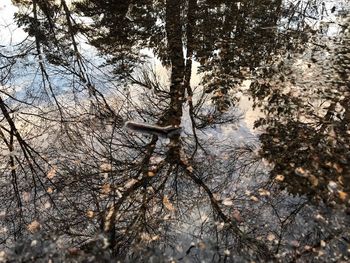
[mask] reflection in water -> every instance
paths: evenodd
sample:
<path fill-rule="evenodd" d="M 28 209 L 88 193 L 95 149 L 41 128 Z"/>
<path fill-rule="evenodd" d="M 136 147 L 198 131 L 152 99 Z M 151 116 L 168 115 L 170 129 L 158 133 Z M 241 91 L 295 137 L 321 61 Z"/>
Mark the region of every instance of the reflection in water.
<path fill-rule="evenodd" d="M 16 1 L 12 3 L 19 7 L 14 21 L 28 33 L 28 38 L 18 45 L 1 47 L 1 86 L 0 107 L 2 114 L 0 130 L 2 154 L 1 171 L 1 223 L 0 239 L 4 251 L 2 256 L 14 261 L 26 260 L 91 261 L 171 262 L 296 261 L 347 261 L 349 256 L 349 136 L 349 18 L 344 16 L 347 6 L 330 2 L 306 1 L 287 2 L 281 1 L 150 1 L 79 1 L 71 3 L 64 1 Z M 245 102 L 260 112 L 255 123 L 260 135 L 253 135 L 244 124 L 244 116 L 238 106 Z M 153 58 L 145 56 L 145 49 L 152 50 Z M 195 74 L 201 74 L 200 82 L 194 84 Z M 193 63 L 199 63 L 198 73 L 193 72 Z"/>

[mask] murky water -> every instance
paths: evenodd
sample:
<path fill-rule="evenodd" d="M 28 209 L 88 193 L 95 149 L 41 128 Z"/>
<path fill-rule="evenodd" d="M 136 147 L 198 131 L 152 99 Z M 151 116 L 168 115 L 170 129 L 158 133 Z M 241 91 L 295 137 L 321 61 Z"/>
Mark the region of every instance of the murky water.
<path fill-rule="evenodd" d="M 0 23 L 0 110 L 1 163 L 0 198 L 0 261 L 71 262 L 309 262 L 347 262 L 350 253 L 349 212 L 350 146 L 349 1 L 219 1 L 215 0 L 117 1 L 4 1 L 0 9 L 2 19 Z"/>

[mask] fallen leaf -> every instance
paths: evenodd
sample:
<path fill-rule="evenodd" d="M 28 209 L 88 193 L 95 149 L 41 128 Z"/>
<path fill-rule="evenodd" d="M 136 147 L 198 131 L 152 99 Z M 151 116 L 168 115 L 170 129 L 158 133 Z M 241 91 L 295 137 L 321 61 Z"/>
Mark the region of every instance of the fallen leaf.
<path fill-rule="evenodd" d="M 323 221 L 325 221 L 325 219 L 321 214 L 317 214 L 315 217 L 315 219 Z"/>
<path fill-rule="evenodd" d="M 269 233 L 267 237 L 267 240 L 271 242 L 272 241 L 276 239 L 276 237 L 273 233 Z"/>
<path fill-rule="evenodd" d="M 151 238 L 149 233 L 143 232 L 140 236 L 142 241 L 147 241 L 145 242 L 150 241 Z"/>
<path fill-rule="evenodd" d="M 308 178 L 312 186 L 314 187 L 318 186 L 319 182 L 316 176 L 312 175 L 311 174 Z"/>
<path fill-rule="evenodd" d="M 253 196 L 250 197 L 251 200 L 256 202 L 260 200 L 256 197 L 254 196 Z"/>
<path fill-rule="evenodd" d="M 338 173 L 342 173 L 343 171 L 343 169 L 340 164 L 336 163 L 335 164 L 334 162 L 333 167 L 336 171 Z"/>
<path fill-rule="evenodd" d="M 206 249 L 206 245 L 203 241 L 199 241 L 201 242 L 198 242 L 198 247 L 202 250 Z"/>
<path fill-rule="evenodd" d="M 157 235 L 152 236 L 148 233 L 144 232 L 142 233 L 141 234 L 141 240 L 146 242 L 150 242 L 155 241 L 159 239 L 159 236 Z"/>
<path fill-rule="evenodd" d="M 235 209 L 234 209 L 232 213 L 232 217 L 238 222 L 242 222 L 242 218 L 239 210 Z"/>
<path fill-rule="evenodd" d="M 81 251 L 80 249 L 75 247 L 72 247 L 67 249 L 69 254 L 72 255 L 78 255 L 82 252 Z"/>
<path fill-rule="evenodd" d="M 31 197 L 31 193 L 27 192 L 23 192 L 22 196 L 23 194 L 23 201 L 25 202 L 29 202 L 29 201 Z"/>
<path fill-rule="evenodd" d="M 106 195 L 111 192 L 111 185 L 109 184 L 104 184 L 101 189 L 101 193 Z"/>
<path fill-rule="evenodd" d="M 231 157 L 227 154 L 224 154 L 222 157 L 223 160 L 227 160 Z"/>
<path fill-rule="evenodd" d="M 0 262 L 9 262 L 7 260 L 7 256 L 5 251 L 0 251 Z"/>
<path fill-rule="evenodd" d="M 170 214 L 166 214 L 163 218 L 164 221 L 166 221 L 170 219 L 171 219 L 171 215 Z"/>
<path fill-rule="evenodd" d="M 218 223 L 220 222 L 218 222 L 217 226 L 217 230 L 221 231 L 224 227 L 225 225 L 225 223 L 223 222 Z"/>
<path fill-rule="evenodd" d="M 156 175 L 153 171 L 148 171 L 147 176 L 152 177 Z"/>
<path fill-rule="evenodd" d="M 89 218 L 93 218 L 94 216 L 94 212 L 92 210 L 88 210 L 86 213 L 86 216 Z"/>
<path fill-rule="evenodd" d="M 276 181 L 280 181 L 280 182 L 284 181 L 285 178 L 284 175 L 279 174 L 279 176 L 278 174 L 275 178 Z"/>
<path fill-rule="evenodd" d="M 175 209 L 171 203 L 170 202 L 166 194 L 163 198 L 163 203 L 166 208 L 170 211 L 174 211 Z"/>
<path fill-rule="evenodd" d="M 186 169 L 191 173 L 193 172 L 193 167 L 192 166 L 188 166 Z"/>
<path fill-rule="evenodd" d="M 224 198 L 226 199 L 222 200 L 222 204 L 226 206 L 232 206 L 233 205 L 233 201 L 229 198 Z"/>
<path fill-rule="evenodd" d="M 4 219 L 6 215 L 6 211 L 2 210 L 1 212 L 0 210 L 0 219 Z"/>
<path fill-rule="evenodd" d="M 57 170 L 56 166 L 52 166 L 47 175 L 48 180 L 49 179 L 53 179 L 56 175 Z"/>
<path fill-rule="evenodd" d="M 270 192 L 264 189 L 259 189 L 258 191 L 260 196 L 270 196 Z"/>
<path fill-rule="evenodd" d="M 296 167 L 298 168 L 295 168 L 294 172 L 298 175 L 303 177 L 307 177 L 308 175 L 308 171 L 301 167 Z"/>
<path fill-rule="evenodd" d="M 337 179 L 340 184 L 343 185 L 344 185 L 344 177 L 343 176 L 339 176 Z"/>
<path fill-rule="evenodd" d="M 112 205 L 108 208 L 107 216 L 106 214 L 105 221 L 104 230 L 107 231 L 109 231 L 111 226 L 111 220 L 115 211 L 115 207 L 116 206 Z"/>
<path fill-rule="evenodd" d="M 329 181 L 327 186 L 328 190 L 332 193 L 338 189 L 338 185 L 337 183 L 333 181 Z"/>
<path fill-rule="evenodd" d="M 119 198 L 123 197 L 122 196 L 121 192 L 120 192 L 117 188 L 116 193 L 118 197 Z"/>
<path fill-rule="evenodd" d="M 348 194 L 347 193 L 342 191 L 338 191 L 339 198 L 343 201 L 347 201 L 345 200 L 348 198 Z"/>
<path fill-rule="evenodd" d="M 305 251 L 311 251 L 312 247 L 308 245 L 305 245 L 304 248 Z"/>
<path fill-rule="evenodd" d="M 220 195 L 217 193 L 213 193 L 213 198 L 217 201 L 221 200 L 220 199 Z"/>
<path fill-rule="evenodd" d="M 300 245 L 300 244 L 297 240 L 293 240 L 289 243 L 294 247 L 299 247 Z"/>
<path fill-rule="evenodd" d="M 113 171 L 112 170 L 112 165 L 109 163 L 102 163 L 100 166 L 100 171 L 104 173 L 109 172 Z"/>
<path fill-rule="evenodd" d="M 124 187 L 126 188 L 130 188 L 139 181 L 135 179 L 132 179 L 130 180 L 126 183 Z"/>
<path fill-rule="evenodd" d="M 27 226 L 27 230 L 32 233 L 36 233 L 40 228 L 40 223 L 36 220 L 35 220 L 28 225 Z"/>
<path fill-rule="evenodd" d="M 44 208 L 47 209 L 51 208 L 51 204 L 48 200 L 46 203 L 45 201 Z"/>

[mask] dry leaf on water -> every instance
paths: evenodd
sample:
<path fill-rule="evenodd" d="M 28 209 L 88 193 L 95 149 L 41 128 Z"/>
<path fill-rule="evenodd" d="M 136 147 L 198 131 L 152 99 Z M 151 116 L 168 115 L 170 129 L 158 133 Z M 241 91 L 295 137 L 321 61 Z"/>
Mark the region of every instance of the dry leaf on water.
<path fill-rule="evenodd" d="M 148 171 L 147 176 L 151 177 L 155 176 L 155 173 L 152 171 Z"/>
<path fill-rule="evenodd" d="M 27 226 L 27 230 L 32 233 L 36 233 L 40 228 L 40 223 L 36 220 L 35 220 L 28 225 Z"/>
<path fill-rule="evenodd" d="M 238 222 L 242 222 L 243 221 L 239 210 L 235 209 L 234 209 L 232 213 L 232 217 Z"/>
<path fill-rule="evenodd" d="M 89 218 L 93 218 L 94 216 L 94 212 L 92 210 L 88 210 L 86 213 L 86 216 Z"/>
<path fill-rule="evenodd" d="M 166 194 L 163 198 L 163 205 L 170 211 L 174 211 L 175 209 L 174 207 L 169 200 Z"/>
<path fill-rule="evenodd" d="M 126 183 L 124 187 L 127 189 L 132 187 L 132 186 L 138 182 L 138 180 L 134 179 L 129 180 L 127 183 Z"/>
<path fill-rule="evenodd" d="M 255 196 L 252 195 L 250 198 L 250 200 L 254 201 L 255 202 L 259 201 L 259 199 Z"/>
<path fill-rule="evenodd" d="M 109 184 L 104 184 L 101 189 L 101 193 L 106 195 L 110 193 L 111 191 L 111 185 Z"/>
<path fill-rule="evenodd" d="M 229 198 L 226 198 L 222 200 L 222 204 L 226 206 L 232 206 L 233 205 L 233 201 Z"/>
<path fill-rule="evenodd" d="M 47 174 L 47 178 L 49 179 L 53 179 L 56 175 L 57 170 L 56 166 L 52 166 L 48 173 Z"/>
<path fill-rule="evenodd" d="M 347 201 L 346 200 L 348 196 L 348 194 L 347 193 L 342 191 L 338 191 L 339 198 L 343 201 Z"/>
<path fill-rule="evenodd" d="M 285 179 L 284 175 L 280 174 L 276 176 L 275 179 L 275 180 L 280 182 L 284 181 L 284 177 Z"/>

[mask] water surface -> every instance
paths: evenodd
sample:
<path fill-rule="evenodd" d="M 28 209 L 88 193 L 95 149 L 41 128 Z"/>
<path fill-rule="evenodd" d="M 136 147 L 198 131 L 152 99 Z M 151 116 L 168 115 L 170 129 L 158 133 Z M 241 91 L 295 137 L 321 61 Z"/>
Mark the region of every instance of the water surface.
<path fill-rule="evenodd" d="M 218 0 L 66 1 L 17 0 L 0 5 L 1 18 L 0 25 L 0 136 L 1 140 L 0 221 L 1 260 L 18 261 L 57 262 L 224 262 L 345 262 L 349 260 L 350 100 L 349 2 L 345 1 L 283 1 L 279 0 L 233 1 Z M 148 132 L 124 127 L 126 121 L 147 125 Z M 170 127 L 181 127 L 181 132 L 168 133 Z"/>

